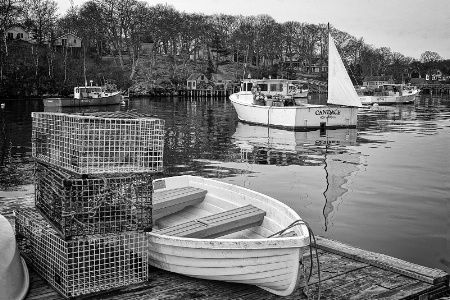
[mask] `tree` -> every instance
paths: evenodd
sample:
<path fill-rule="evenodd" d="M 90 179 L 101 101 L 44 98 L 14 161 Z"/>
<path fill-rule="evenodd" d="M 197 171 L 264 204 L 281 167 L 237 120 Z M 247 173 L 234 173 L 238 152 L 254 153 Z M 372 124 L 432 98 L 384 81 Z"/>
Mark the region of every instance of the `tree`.
<path fill-rule="evenodd" d="M 421 54 L 420 61 L 422 62 L 423 70 L 426 74 L 433 75 L 436 73 L 438 66 L 439 62 L 442 61 L 442 58 L 438 53 L 430 51 L 425 51 L 425 52 Z"/>
<path fill-rule="evenodd" d="M 49 40 L 51 35 L 54 31 L 58 16 L 57 12 L 58 8 L 57 2 L 52 0 L 26 0 L 26 4 L 27 24 L 33 29 L 34 37 L 37 43 L 41 45 L 45 42 Z"/>

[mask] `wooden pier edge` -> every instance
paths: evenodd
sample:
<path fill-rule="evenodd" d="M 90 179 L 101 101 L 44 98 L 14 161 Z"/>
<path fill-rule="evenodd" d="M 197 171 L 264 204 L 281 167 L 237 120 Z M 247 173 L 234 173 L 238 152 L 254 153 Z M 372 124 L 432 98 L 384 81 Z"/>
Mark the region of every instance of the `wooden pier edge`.
<path fill-rule="evenodd" d="M 434 285 L 441 283 L 444 283 L 447 287 L 449 284 L 449 274 L 443 270 L 425 267 L 386 255 L 365 250 L 337 241 L 319 236 L 316 236 L 317 248 L 365 263 L 377 267 L 410 277 Z"/>

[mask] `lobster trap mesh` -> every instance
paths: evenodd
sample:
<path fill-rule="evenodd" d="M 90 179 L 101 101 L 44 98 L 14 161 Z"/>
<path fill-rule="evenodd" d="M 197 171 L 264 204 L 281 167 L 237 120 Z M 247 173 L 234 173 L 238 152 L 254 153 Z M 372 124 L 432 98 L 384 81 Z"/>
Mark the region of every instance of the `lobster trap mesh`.
<path fill-rule="evenodd" d="M 94 292 L 98 292 L 146 281 L 148 277 L 147 257 L 145 253 L 147 245 L 147 240 L 144 233 L 129 233 L 98 235 L 93 235 L 86 238 L 76 238 L 69 241 L 63 241 L 35 208 L 27 208 L 15 212 L 15 225 L 17 245 L 23 256 L 30 265 L 60 293 L 66 297 L 73 297 Z"/>
<path fill-rule="evenodd" d="M 32 112 L 32 155 L 36 160 L 54 165 L 79 174 L 86 174 L 153 171 L 160 172 L 163 166 L 164 120 L 151 117 L 143 114 L 124 112 L 101 112 L 86 114 L 72 114 L 41 112 Z"/>
<path fill-rule="evenodd" d="M 35 200 L 36 206 L 50 222 L 58 233 L 64 238 L 75 236 L 131 231 L 150 231 L 152 227 L 152 209 L 153 173 L 126 173 L 107 174 L 102 177 L 88 178 L 78 178 L 57 168 L 40 163 L 35 163 Z"/>

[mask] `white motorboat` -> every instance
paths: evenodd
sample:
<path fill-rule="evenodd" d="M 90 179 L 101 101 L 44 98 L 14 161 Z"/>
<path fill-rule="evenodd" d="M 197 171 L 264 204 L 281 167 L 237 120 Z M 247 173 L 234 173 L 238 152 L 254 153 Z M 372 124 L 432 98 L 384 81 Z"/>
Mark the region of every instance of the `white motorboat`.
<path fill-rule="evenodd" d="M 73 98 L 45 98 L 43 101 L 45 107 L 64 107 L 69 106 L 71 107 L 88 106 L 117 105 L 121 103 L 122 99 L 122 95 L 119 91 L 111 92 L 106 91 L 103 87 L 99 86 L 81 86 L 74 88 L 74 94 Z"/>
<path fill-rule="evenodd" d="M 406 104 L 415 102 L 415 98 L 419 93 L 419 89 L 414 87 L 400 84 L 385 84 L 373 90 L 364 91 L 359 97 L 362 104 L 368 105 L 379 104 L 383 105 L 402 104 Z"/>
<path fill-rule="evenodd" d="M 362 106 L 359 98 L 351 81 L 340 56 L 337 50 L 333 39 L 329 33 L 328 90 L 328 94 L 327 105 L 318 105 L 298 103 L 280 93 L 285 88 L 281 85 L 272 84 L 267 87 L 267 92 L 260 87 L 258 81 L 247 80 L 243 82 L 241 91 L 233 94 L 229 97 L 238 115 L 239 119 L 245 122 L 268 126 L 278 128 L 298 130 L 312 128 L 347 128 L 356 127 L 358 108 Z"/>

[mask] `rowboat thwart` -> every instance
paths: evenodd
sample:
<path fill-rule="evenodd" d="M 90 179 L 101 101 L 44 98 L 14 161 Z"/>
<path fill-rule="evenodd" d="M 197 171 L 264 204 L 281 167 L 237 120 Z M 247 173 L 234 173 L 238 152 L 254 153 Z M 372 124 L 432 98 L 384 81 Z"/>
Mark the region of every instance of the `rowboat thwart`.
<path fill-rule="evenodd" d="M 293 210 L 276 199 L 242 187 L 210 179 L 193 176 L 179 176 L 166 178 L 154 181 L 154 224 L 153 231 L 148 233 L 148 258 L 151 265 L 165 270 L 199 278 L 249 284 L 255 285 L 274 294 L 284 296 L 291 294 L 299 285 L 301 276 L 299 269 L 305 248 L 309 245 L 309 232 L 305 223 L 293 227 L 279 235 L 272 236 L 297 221 L 301 220 L 300 216 Z"/>

